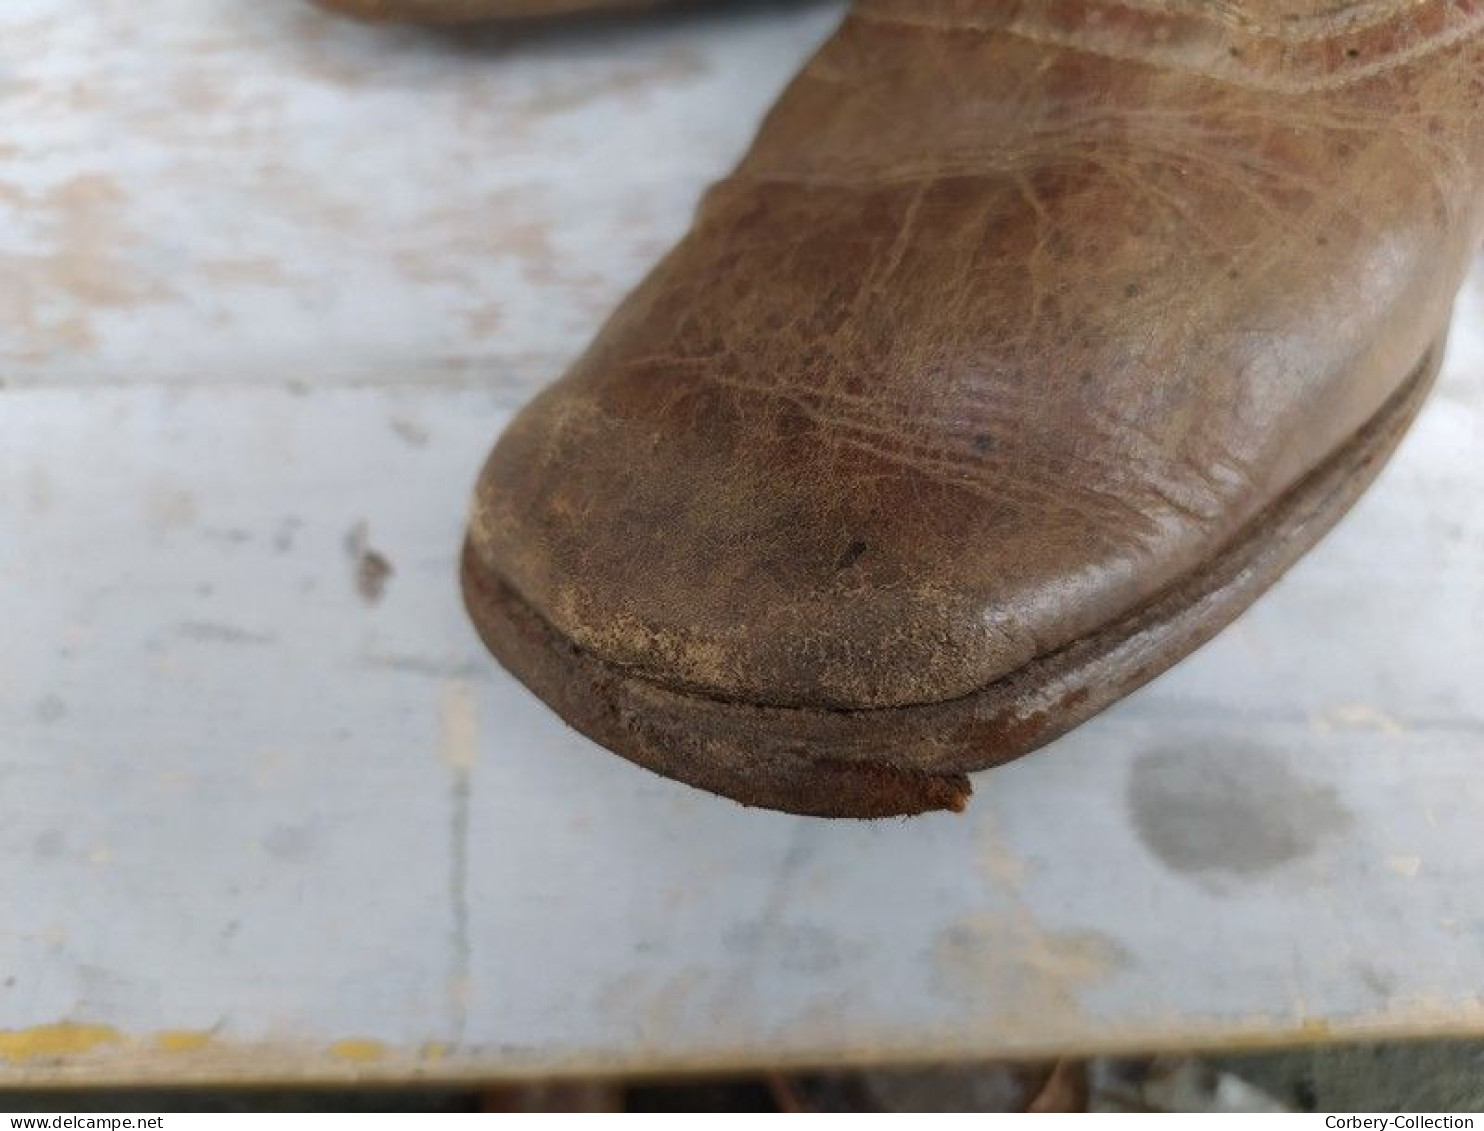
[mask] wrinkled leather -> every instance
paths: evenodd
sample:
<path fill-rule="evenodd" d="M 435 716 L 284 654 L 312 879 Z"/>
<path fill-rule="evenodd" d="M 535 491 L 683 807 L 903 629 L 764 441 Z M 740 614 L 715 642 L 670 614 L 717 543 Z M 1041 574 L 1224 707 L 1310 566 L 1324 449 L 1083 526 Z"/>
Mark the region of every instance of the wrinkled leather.
<path fill-rule="evenodd" d="M 576 366 L 514 419 L 478 482 L 470 551 L 581 650 L 671 687 L 763 704 L 863 709 L 936 702 L 964 695 L 1140 606 L 1195 569 L 1376 413 L 1439 335 L 1480 229 L 1484 136 L 1484 3 L 1231 0 L 1203 4 L 1074 0 L 863 0 L 780 99 L 739 168 L 706 196 L 691 231 L 617 311 Z"/>

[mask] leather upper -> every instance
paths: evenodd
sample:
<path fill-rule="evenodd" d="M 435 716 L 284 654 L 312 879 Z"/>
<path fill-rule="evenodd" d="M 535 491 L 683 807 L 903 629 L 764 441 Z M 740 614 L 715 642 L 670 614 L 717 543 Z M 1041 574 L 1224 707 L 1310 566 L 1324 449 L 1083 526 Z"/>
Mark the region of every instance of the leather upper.
<path fill-rule="evenodd" d="M 1440 336 L 1479 229 L 1484 146 L 1484 3 L 1163 2 L 864 0 L 786 92 L 738 169 L 705 197 L 692 230 L 618 310 L 574 369 L 522 411 L 500 440 L 481 477 L 471 532 L 472 551 L 579 647 L 668 685 L 756 703 L 864 708 L 935 702 L 970 693 L 1140 605 L 1208 559 L 1374 414 Z"/>

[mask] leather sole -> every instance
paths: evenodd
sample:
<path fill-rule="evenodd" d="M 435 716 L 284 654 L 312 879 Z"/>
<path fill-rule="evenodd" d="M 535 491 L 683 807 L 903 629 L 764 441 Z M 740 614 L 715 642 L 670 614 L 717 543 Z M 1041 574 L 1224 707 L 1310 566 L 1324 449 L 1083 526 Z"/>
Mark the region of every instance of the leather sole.
<path fill-rule="evenodd" d="M 740 802 L 803 815 L 866 818 L 964 809 L 972 790 L 965 773 L 1004 764 L 1051 741 L 1160 674 L 1231 622 L 1334 525 L 1371 483 L 1413 420 L 1438 372 L 1446 339 L 1441 337 L 1377 415 L 1202 566 L 1128 614 L 965 696 L 920 705 L 862 710 L 761 706 L 667 687 L 589 654 L 562 635 L 465 545 L 461 572 L 465 602 L 481 638 L 499 661 L 578 731 L 643 767 Z"/>

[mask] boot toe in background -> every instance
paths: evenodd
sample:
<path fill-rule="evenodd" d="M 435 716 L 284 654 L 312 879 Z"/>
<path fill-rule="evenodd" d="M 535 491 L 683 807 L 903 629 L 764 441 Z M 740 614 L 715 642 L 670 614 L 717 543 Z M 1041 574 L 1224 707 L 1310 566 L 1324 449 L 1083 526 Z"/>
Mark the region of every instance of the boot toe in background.
<path fill-rule="evenodd" d="M 655 5 L 663 0 L 312 0 L 318 5 L 333 12 L 368 21 L 437 24 L 457 24 L 512 19 L 530 19 L 643 8 Z"/>

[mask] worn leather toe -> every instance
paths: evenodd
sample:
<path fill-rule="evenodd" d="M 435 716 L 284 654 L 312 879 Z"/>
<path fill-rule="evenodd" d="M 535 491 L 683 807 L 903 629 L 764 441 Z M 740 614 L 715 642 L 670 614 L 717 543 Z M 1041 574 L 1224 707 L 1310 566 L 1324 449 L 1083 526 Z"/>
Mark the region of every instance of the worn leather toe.
<path fill-rule="evenodd" d="M 706 197 L 690 233 L 622 306 L 573 370 L 517 416 L 479 479 L 470 555 L 583 655 L 661 688 L 715 701 L 801 711 L 897 711 L 969 698 L 1010 681 L 1034 698 L 1034 671 L 1204 576 L 1265 529 L 1301 529 L 1276 513 L 1374 424 L 1434 353 L 1480 227 L 1484 13 L 1444 2 L 1325 4 L 1263 0 L 1221 5 L 865 0 L 787 91 L 738 169 Z M 978 723 L 898 747 L 892 765 L 948 764 L 951 741 L 1020 750 L 1058 730 L 1054 719 L 997 741 Z M 1148 678 L 1203 638 L 1192 630 L 1159 653 L 1139 655 L 1113 682 L 1124 689 Z M 1311 543 L 1356 493 L 1325 488 L 1328 512 L 1302 529 Z M 765 746 L 783 724 L 759 715 L 755 742 Z"/>

